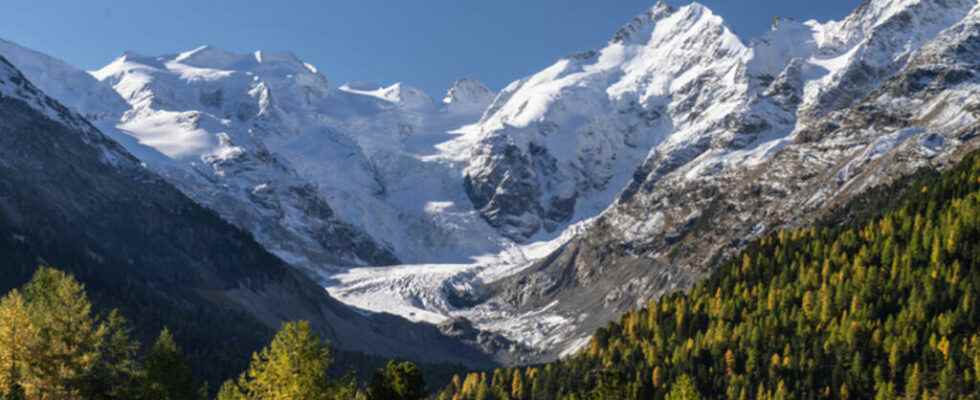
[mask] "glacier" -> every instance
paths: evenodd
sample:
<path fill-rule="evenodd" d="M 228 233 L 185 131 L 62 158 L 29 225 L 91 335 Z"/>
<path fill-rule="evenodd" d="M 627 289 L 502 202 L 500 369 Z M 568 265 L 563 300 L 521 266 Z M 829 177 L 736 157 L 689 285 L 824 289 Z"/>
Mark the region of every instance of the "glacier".
<path fill-rule="evenodd" d="M 479 329 L 500 334 L 537 352 L 517 361 L 534 362 L 569 353 L 585 343 L 590 332 L 623 310 L 663 293 L 684 288 L 704 274 L 689 264 L 673 263 L 654 273 L 612 272 L 603 265 L 580 269 L 563 257 L 587 244 L 633 260 L 663 260 L 688 228 L 711 216 L 718 192 L 749 176 L 775 176 L 798 165 L 820 171 L 833 169 L 837 183 L 806 191 L 806 205 L 816 208 L 839 193 L 858 190 L 878 181 L 864 179 L 871 169 L 911 146 L 928 159 L 950 154 L 960 142 L 935 133 L 974 125 L 977 113 L 943 106 L 954 100 L 969 105 L 976 86 L 950 86 L 947 96 L 920 105 L 916 96 L 883 92 L 894 80 L 925 59 L 945 51 L 937 38 L 973 34 L 979 7 L 976 0 L 870 0 L 840 21 L 802 21 L 779 17 L 768 34 L 748 40 L 733 33 L 722 18 L 698 2 L 675 8 L 661 1 L 626 24 L 602 48 L 571 55 L 496 92 L 474 79 L 456 79 L 440 101 L 405 83 L 348 82 L 334 86 L 320 70 L 291 53 L 263 51 L 241 54 L 206 46 L 175 54 L 146 57 L 129 51 L 99 70 L 86 73 L 48 56 L 0 40 L 0 51 L 44 90 L 78 112 L 194 200 L 217 211 L 225 219 L 253 233 L 264 247 L 317 279 L 332 296 L 365 312 L 393 313 L 415 321 L 446 325 L 464 319 Z M 865 132 L 868 140 L 819 135 L 830 122 L 869 96 L 898 108 L 924 107 L 918 125 Z M 737 217 L 748 238 L 784 224 L 773 206 L 760 212 L 759 222 Z M 787 166 L 780 160 L 810 141 L 821 146 L 811 161 Z M 758 180 L 766 198 L 796 193 L 795 182 Z M 729 244 L 707 243 L 713 252 Z"/>

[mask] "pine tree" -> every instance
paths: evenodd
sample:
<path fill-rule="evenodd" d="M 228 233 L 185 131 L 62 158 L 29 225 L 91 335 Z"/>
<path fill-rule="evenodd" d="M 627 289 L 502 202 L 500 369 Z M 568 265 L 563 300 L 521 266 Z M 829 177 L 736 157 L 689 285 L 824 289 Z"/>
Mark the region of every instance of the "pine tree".
<path fill-rule="evenodd" d="M 143 385 L 146 398 L 154 400 L 170 400 L 193 399 L 197 397 L 196 384 L 193 374 L 174 338 L 169 329 L 164 328 L 159 335 L 146 358 L 145 363 L 146 372 Z"/>
<path fill-rule="evenodd" d="M 665 398 L 667 400 L 700 400 L 701 398 L 690 376 L 686 375 L 682 375 L 671 385 L 671 389 Z"/>
<path fill-rule="evenodd" d="M 235 381 L 231 380 L 227 380 L 220 388 L 217 394 L 216 400 L 244 400 L 245 396 L 241 389 Z"/>
<path fill-rule="evenodd" d="M 92 383 L 88 388 L 88 392 L 86 396 L 93 399 L 103 397 L 111 399 L 133 399 L 141 396 L 140 381 L 144 371 L 136 358 L 140 347 L 139 343 L 133 339 L 127 321 L 118 310 L 112 310 L 103 325 L 105 330 L 104 342 L 101 349 L 102 353 L 101 361 L 96 367 Z"/>
<path fill-rule="evenodd" d="M 386 367 L 377 371 L 368 391 L 368 398 L 374 400 L 420 400 L 426 397 L 425 383 L 421 372 L 416 365 L 410 362 L 402 362 L 388 361 Z"/>
<path fill-rule="evenodd" d="M 515 369 L 512 380 L 511 393 L 511 398 L 514 400 L 525 400 L 525 390 L 526 390 L 521 372 L 519 369 Z"/>
<path fill-rule="evenodd" d="M 92 307 L 84 291 L 84 287 L 68 274 L 48 267 L 40 267 L 24 289 L 24 295 L 32 322 L 36 329 L 37 340 L 29 341 L 32 345 L 22 378 L 24 390 L 28 398 L 79 398 L 83 392 L 83 385 L 91 380 L 93 373 L 101 358 L 100 349 L 106 330 L 98 325 L 92 316 Z"/>
<path fill-rule="evenodd" d="M 285 323 L 273 339 L 270 345 L 253 355 L 250 367 L 239 379 L 239 384 L 246 399 L 253 400 L 315 400 L 326 399 L 328 394 L 327 370 L 331 360 L 331 355 L 326 345 L 313 333 L 309 323 L 305 321 Z"/>
<path fill-rule="evenodd" d="M 14 398 L 23 396 L 23 390 L 21 386 L 21 374 L 29 356 L 29 348 L 34 347 L 29 343 L 36 338 L 33 325 L 30 320 L 25 302 L 19 291 L 15 289 L 0 300 L 0 397 Z"/>
<path fill-rule="evenodd" d="M 918 399 L 920 392 L 922 381 L 919 364 L 917 363 L 912 367 L 906 380 L 905 391 L 905 398 L 912 400 Z"/>

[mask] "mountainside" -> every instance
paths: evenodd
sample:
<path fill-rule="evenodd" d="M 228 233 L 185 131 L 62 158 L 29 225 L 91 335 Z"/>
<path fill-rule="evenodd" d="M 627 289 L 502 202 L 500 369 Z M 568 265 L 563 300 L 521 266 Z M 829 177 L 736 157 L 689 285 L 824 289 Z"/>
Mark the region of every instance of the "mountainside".
<path fill-rule="evenodd" d="M 502 228 L 515 240 L 525 240 L 541 230 L 553 231 L 580 214 L 591 216 L 610 205 L 637 167 L 655 146 L 672 157 L 690 158 L 707 145 L 730 113 L 736 111 L 748 97 L 748 86 L 740 69 L 751 53 L 723 24 L 721 18 L 697 4 L 676 11 L 662 2 L 624 27 L 605 49 L 575 55 L 560 61 L 537 74 L 507 86 L 478 124 L 481 139 L 466 173 L 467 192 L 489 223 Z"/>
<path fill-rule="evenodd" d="M 697 2 L 676 9 L 662 1 L 623 26 L 603 48 L 570 56 L 495 93 L 471 78 L 455 81 L 441 102 L 403 82 L 388 85 L 360 82 L 332 85 L 322 72 L 290 53 L 259 51 L 242 55 L 207 46 L 181 53 L 148 57 L 129 52 L 90 75 L 47 56 L 0 41 L 0 50 L 43 89 L 89 120 L 184 194 L 252 235 L 260 245 L 317 281 L 339 300 L 367 311 L 394 313 L 411 320 L 439 324 L 439 329 L 506 362 L 549 360 L 585 345 L 593 331 L 624 312 L 663 294 L 688 288 L 752 239 L 782 227 L 803 225 L 856 195 L 925 166 L 942 168 L 978 144 L 978 0 L 868 0 L 841 21 L 817 22 L 778 18 L 769 33 L 749 41 L 734 35 L 722 18 Z"/>
<path fill-rule="evenodd" d="M 861 99 L 904 65 L 912 53 L 942 30 L 962 19 L 977 3 L 972 0 L 936 2 L 920 1 L 869 1 L 843 21 L 826 23 L 779 20 L 768 35 L 746 44 L 729 30 L 722 19 L 698 3 L 675 9 L 662 2 L 621 29 L 605 48 L 568 57 L 535 75 L 509 85 L 479 123 L 480 147 L 474 151 L 477 160 L 467 167 L 467 187 L 470 198 L 492 225 L 504 227 L 516 240 L 527 239 L 541 229 L 552 231 L 590 205 L 604 209 L 627 183 L 637 165 L 647 159 L 643 173 L 660 177 L 697 160 L 702 169 L 739 167 L 764 161 L 796 127 L 798 118 L 807 123 Z"/>
<path fill-rule="evenodd" d="M 236 55 L 206 46 L 173 56 L 151 58 L 128 53 L 92 75 L 111 86 L 133 107 L 112 123 L 119 131 L 167 156 L 165 161 L 151 167 L 167 176 L 199 203 L 216 210 L 230 221 L 251 232 L 271 251 L 291 262 L 304 266 L 323 264 L 342 265 L 381 265 L 398 263 L 390 249 L 376 243 L 362 231 L 339 219 L 334 210 L 313 184 L 301 177 L 288 161 L 268 150 L 261 139 L 268 135 L 285 135 L 305 124 L 303 111 L 325 94 L 327 83 L 325 78 L 290 54 L 259 52 L 252 55 Z M 343 147 L 336 151 L 352 155 L 339 166 L 353 174 L 365 169 L 355 147 L 343 142 L 344 138 L 330 138 Z"/>
<path fill-rule="evenodd" d="M 42 80 L 40 86 L 61 93 L 72 87 L 109 87 L 104 104 L 69 103 L 69 107 L 96 109 L 96 125 L 138 157 L 141 162 L 200 204 L 218 212 L 222 218 L 252 233 L 261 245 L 328 287 L 335 284 L 334 274 L 352 265 L 395 265 L 399 258 L 430 261 L 453 260 L 457 262 L 505 248 L 509 243 L 481 220 L 463 194 L 459 162 L 444 155 L 435 146 L 461 135 L 448 131 L 477 118 L 494 93 L 473 79 L 456 81 L 441 106 L 416 89 L 399 84 L 384 88 L 367 84 L 349 84 L 330 90 L 315 68 L 287 55 L 252 54 L 242 55 L 205 47 L 173 56 L 143 57 L 129 53 L 89 76 L 54 58 L 4 42 L 0 54 L 7 54 L 26 65 L 44 66 L 32 70 L 41 80 L 54 75 L 45 69 L 59 71 L 70 80 Z M 418 331 L 424 340 L 447 341 L 435 354 L 460 354 L 453 362 L 484 362 L 487 357 L 456 348 L 460 339 L 505 362 L 526 349 L 510 340 L 461 325 L 442 328 L 454 338 L 447 339 L 432 326 L 406 329 Z M 379 314 L 360 322 L 388 325 L 401 322 L 396 318 Z M 382 346 L 365 349 L 368 353 L 419 351 L 418 347 L 392 351 Z M 404 313 L 405 318 L 420 320 L 414 314 Z"/>
<path fill-rule="evenodd" d="M 289 53 L 236 54 L 207 46 L 179 54 L 149 57 L 128 53 L 92 75 L 115 89 L 133 107 L 114 123 L 121 132 L 164 154 L 168 160 L 192 172 L 166 174 L 197 201 L 215 209 L 231 221 L 254 233 L 263 245 L 291 262 L 317 271 L 329 267 L 394 265 L 403 262 L 465 259 L 467 255 L 498 251 L 505 244 L 477 220 L 458 187 L 458 170 L 433 147 L 453 137 L 449 131 L 476 119 L 494 93 L 474 80 L 459 80 L 441 105 L 419 90 L 400 83 L 385 87 L 364 83 L 332 87 L 319 71 Z M 194 182 L 196 175 L 203 175 L 208 182 Z"/>
<path fill-rule="evenodd" d="M 196 204 L 84 119 L 40 91 L 4 58 L 0 57 L 0 130 L 3 143 L 0 158 L 0 245 L 9 262 L 1 284 L 4 291 L 24 283 L 38 264 L 53 264 L 72 272 L 89 287 L 98 305 L 119 308 L 135 319 L 142 332 L 153 335 L 164 325 L 169 326 L 191 346 L 199 362 L 221 368 L 240 369 L 244 360 L 237 357 L 254 351 L 282 321 L 306 319 L 339 349 L 430 361 L 490 365 L 490 359 L 479 351 L 444 335 L 434 326 L 415 324 L 391 315 L 364 315 L 331 298 L 319 285 L 261 247 L 250 235 L 224 221 L 217 214 Z M 212 378 L 227 371 L 210 371 Z"/>
<path fill-rule="evenodd" d="M 457 376 L 437 399 L 538 400 L 579 399 L 666 399 L 906 398 L 975 398 L 980 391 L 980 310 L 976 306 L 980 276 L 980 151 L 974 151 L 953 168 L 941 174 L 929 168 L 899 182 L 866 192 L 812 226 L 780 230 L 760 237 L 686 293 L 676 293 L 657 299 L 598 330 L 582 352 L 555 363 L 466 375 L 465 380 Z"/>
<path fill-rule="evenodd" d="M 542 261 L 516 275 L 495 283 L 494 300 L 528 311 L 546 308 L 561 315 L 587 315 L 572 325 L 584 336 L 616 315 L 661 294 L 690 287 L 727 254 L 742 247 L 747 240 L 777 228 L 805 224 L 829 208 L 870 187 L 883 184 L 923 166 L 943 166 L 977 144 L 979 47 L 978 7 L 976 2 L 896 2 L 870 1 L 842 22 L 796 24 L 786 29 L 813 33 L 813 51 L 788 57 L 778 76 L 760 74 L 759 59 L 771 64 L 773 51 L 784 38 L 782 23 L 771 35 L 755 44 L 744 67 L 734 68 L 736 87 L 746 88 L 748 94 L 731 113 L 713 123 L 703 116 L 695 120 L 706 128 L 701 145 L 678 148 L 671 145 L 675 134 L 687 138 L 680 129 L 653 150 L 614 205 L 585 232 Z M 724 80 L 717 76 L 699 81 L 712 86 Z M 669 15 L 687 16 L 693 12 L 682 8 Z M 829 67 L 814 75 L 814 66 Z M 566 344 L 582 344 L 571 336 Z"/>
<path fill-rule="evenodd" d="M 208 80 L 220 78 L 190 67 L 207 59 L 204 54 L 184 54 L 182 60 L 188 63 L 181 75 L 130 61 L 138 56 L 124 56 L 102 71 L 104 80 L 114 79 L 119 92 L 89 75 L 48 56 L 3 41 L 0 51 L 19 65 L 37 65 L 27 72 L 46 91 L 62 95 L 78 87 L 98 96 L 84 97 L 67 95 L 59 98 L 71 108 L 84 113 L 112 138 L 123 144 L 142 161 L 199 203 L 217 211 L 226 219 L 251 232 L 272 252 L 294 262 L 352 265 L 397 263 L 389 249 L 378 246 L 362 232 L 341 221 L 313 185 L 301 178 L 289 165 L 251 137 L 253 128 L 271 113 L 265 82 L 255 83 L 246 75 L 226 77 L 232 84 L 215 83 Z M 270 66 L 249 66 L 276 75 L 282 73 Z M 239 91 L 226 94 L 235 100 L 224 104 L 226 85 Z M 282 82 L 280 85 L 305 94 L 313 90 L 305 87 L 293 88 Z M 284 63 L 296 70 L 288 58 L 284 61 L 266 58 L 267 63 Z M 188 86 L 182 93 L 172 86 L 185 81 Z M 110 67 L 117 71 L 116 75 L 108 76 Z M 209 49 L 199 49 L 198 53 L 206 53 Z"/>

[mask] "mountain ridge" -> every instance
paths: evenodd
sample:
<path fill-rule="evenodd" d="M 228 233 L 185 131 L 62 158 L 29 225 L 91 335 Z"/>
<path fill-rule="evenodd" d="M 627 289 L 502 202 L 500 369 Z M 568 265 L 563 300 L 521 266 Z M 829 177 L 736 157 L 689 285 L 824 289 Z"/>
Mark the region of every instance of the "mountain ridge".
<path fill-rule="evenodd" d="M 976 61 L 969 58 L 978 7 L 976 1 L 870 0 L 838 22 L 779 20 L 768 34 L 749 40 L 738 37 L 709 8 L 697 3 L 675 8 L 661 1 L 623 26 L 602 48 L 569 56 L 495 94 L 477 81 L 458 80 L 441 103 L 409 85 L 344 84 L 333 87 L 320 71 L 289 53 L 233 53 L 209 47 L 154 58 L 127 54 L 93 75 L 128 101 L 130 110 L 95 123 L 195 200 L 252 233 L 266 247 L 319 282 L 342 301 L 373 311 L 392 311 L 411 319 L 500 332 L 534 350 L 523 363 L 556 356 L 583 344 L 593 329 L 634 305 L 667 292 L 692 286 L 716 260 L 751 238 L 787 224 L 924 165 L 943 165 L 973 143 Z"/>

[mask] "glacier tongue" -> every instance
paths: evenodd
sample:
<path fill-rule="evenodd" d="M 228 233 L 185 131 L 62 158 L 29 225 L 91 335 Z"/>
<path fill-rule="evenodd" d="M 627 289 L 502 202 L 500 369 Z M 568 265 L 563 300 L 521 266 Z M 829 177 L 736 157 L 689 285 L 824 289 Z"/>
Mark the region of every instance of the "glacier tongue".
<path fill-rule="evenodd" d="M 532 76 L 513 82 L 497 94 L 475 80 L 456 80 L 440 103 L 407 84 L 351 83 L 335 87 L 315 68 L 290 53 L 260 51 L 241 55 L 206 46 L 178 54 L 150 57 L 128 53 L 89 76 L 43 56 L 0 41 L 0 53 L 30 67 L 24 71 L 85 116 L 194 199 L 250 231 L 270 250 L 321 279 L 331 294 L 364 310 L 396 313 L 417 321 L 454 324 L 460 317 L 540 351 L 545 359 L 580 345 L 591 330 L 647 298 L 691 285 L 704 267 L 696 257 L 719 253 L 740 241 L 786 222 L 779 219 L 794 212 L 766 202 L 789 197 L 802 209 L 868 186 L 881 163 L 906 150 L 925 160 L 946 158 L 962 140 L 937 133 L 974 124 L 976 112 L 947 105 L 970 104 L 976 61 L 962 59 L 949 42 L 971 50 L 970 35 L 976 33 L 977 0 L 869 0 L 844 20 L 825 22 L 780 19 L 766 35 L 747 42 L 734 35 L 721 18 L 697 3 L 675 9 L 662 1 L 627 24 L 601 49 L 568 56 Z M 689 230 L 704 226 L 705 218 L 727 221 L 704 234 L 713 240 L 652 272 L 638 267 L 668 259 Z M 854 106 L 868 107 L 870 130 L 839 132 L 837 118 L 861 118 Z M 810 187 L 794 168 L 835 171 L 825 187 Z M 880 110 L 884 107 L 918 111 L 915 121 L 926 126 L 893 126 L 887 121 L 907 120 Z M 752 194 L 768 206 L 755 210 L 730 198 Z M 925 95 L 940 86 L 945 96 Z M 751 181 L 757 172 L 772 181 Z M 808 159 L 801 148 L 820 155 Z"/>

